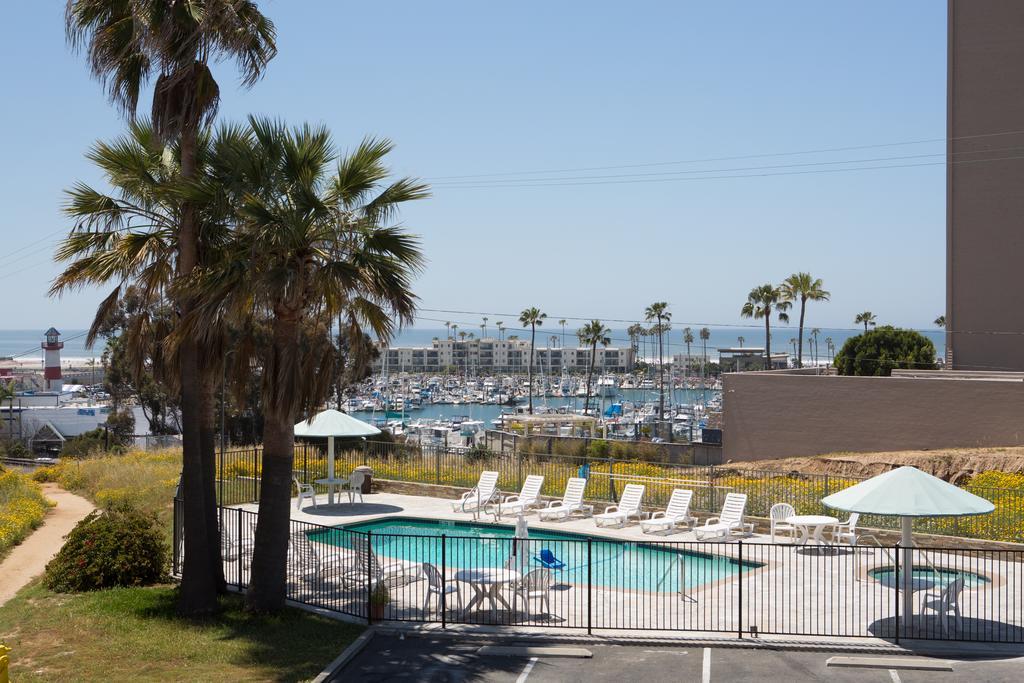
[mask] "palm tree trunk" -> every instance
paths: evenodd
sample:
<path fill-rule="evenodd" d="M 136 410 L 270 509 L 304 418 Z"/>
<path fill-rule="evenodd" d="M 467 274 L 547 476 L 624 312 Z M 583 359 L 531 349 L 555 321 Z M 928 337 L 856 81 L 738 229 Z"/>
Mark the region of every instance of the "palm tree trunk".
<path fill-rule="evenodd" d="M 798 341 L 799 347 L 797 363 L 797 368 L 802 368 L 802 360 L 804 320 L 805 314 L 806 299 L 801 297 L 801 303 L 800 316 L 798 330 Z"/>
<path fill-rule="evenodd" d="M 284 607 L 286 595 L 288 547 L 289 542 L 291 497 L 294 454 L 294 424 L 296 420 L 293 409 L 283 408 L 273 402 L 268 402 L 264 419 L 263 448 L 261 467 L 259 511 L 253 553 L 250 585 L 246 597 L 247 609 L 257 612 L 276 612 Z M 280 360 L 292 354 L 298 333 L 298 321 L 277 319 L 274 328 L 272 372 L 278 375 L 277 379 L 288 383 Z"/>
<path fill-rule="evenodd" d="M 765 348 L 766 359 L 765 370 L 772 370 L 770 333 L 770 318 L 767 314 L 765 317 L 765 327 L 766 329 Z"/>
<path fill-rule="evenodd" d="M 590 361 L 588 367 L 588 371 L 586 383 L 584 415 L 587 415 L 589 408 L 589 403 L 591 391 L 593 371 L 595 362 L 596 350 L 596 341 L 592 346 L 590 356 Z"/>
<path fill-rule="evenodd" d="M 180 346 L 179 353 L 181 396 L 183 464 L 182 469 L 182 484 L 184 535 L 184 558 L 178 606 L 179 613 L 192 616 L 213 613 L 218 609 L 216 583 L 210 568 L 210 542 L 206 519 L 207 509 L 214 501 L 206 501 L 200 427 L 201 381 L 198 344 L 194 339 L 185 339 Z M 189 274 L 198 264 L 198 239 L 194 209 L 189 203 L 183 204 L 178 240 L 178 269 L 180 277 Z M 180 138 L 181 174 L 183 178 L 191 178 L 195 173 L 196 127 L 185 126 Z M 192 302 L 187 296 L 178 303 L 183 316 L 192 309 Z"/>
<path fill-rule="evenodd" d="M 663 345 L 663 332 L 660 315 L 658 318 L 659 377 L 659 423 L 657 426 L 657 431 L 660 435 L 665 418 L 664 413 L 664 368 Z"/>
<path fill-rule="evenodd" d="M 200 443 L 203 468 L 203 482 L 204 496 L 207 503 L 205 513 L 207 534 L 210 541 L 208 549 L 211 574 L 218 593 L 226 593 L 226 583 L 224 575 L 216 487 L 216 455 L 215 380 L 207 369 L 203 373 L 200 411 Z"/>
<path fill-rule="evenodd" d="M 528 388 L 529 400 L 529 414 L 533 415 L 533 364 L 534 356 L 535 334 L 535 323 L 531 325 L 531 338 L 530 355 L 528 365 Z"/>

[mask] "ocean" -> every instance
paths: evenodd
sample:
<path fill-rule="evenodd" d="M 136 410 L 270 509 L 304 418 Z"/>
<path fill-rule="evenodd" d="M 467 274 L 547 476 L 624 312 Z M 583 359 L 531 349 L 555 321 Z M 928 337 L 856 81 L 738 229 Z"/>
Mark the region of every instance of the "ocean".
<path fill-rule="evenodd" d="M 45 330 L 0 330 L 0 357 L 16 356 L 22 359 L 41 358 L 40 344 Z M 717 359 L 717 348 L 740 346 L 739 337 L 744 337 L 743 345 L 763 347 L 764 343 L 764 327 L 711 327 L 707 348 L 709 358 Z M 59 329 L 62 333 L 61 339 L 66 344 L 62 353 L 63 358 L 99 358 L 102 354 L 102 341 L 93 350 L 85 349 L 85 329 Z M 445 337 L 446 329 L 411 328 L 400 331 L 391 344 L 399 346 L 429 346 L 434 337 Z M 825 339 L 830 337 L 838 350 L 847 339 L 859 333 L 856 329 L 821 328 L 818 340 L 819 360 L 828 359 Z M 794 353 L 790 340 L 797 337 L 797 328 L 789 327 L 772 327 L 773 351 Z M 682 326 L 675 325 L 665 336 L 665 356 L 687 352 L 682 340 Z M 549 319 L 537 332 L 537 346 L 547 346 L 552 335 L 561 343 L 563 336 L 562 328 Z M 657 358 L 657 338 L 652 336 L 640 342 L 640 357 Z M 944 330 L 918 330 L 933 342 L 939 355 L 943 352 L 945 341 Z M 614 347 L 629 345 L 629 334 L 623 329 L 613 329 L 610 336 Z M 564 334 L 565 345 L 576 344 L 575 326 L 567 325 Z M 695 342 L 691 346 L 691 354 L 699 355 L 702 347 L 697 328 L 693 327 Z M 529 339 L 529 331 L 506 329 L 506 337 L 515 333 L 522 339 Z M 811 358 L 807 341 L 809 326 L 805 331 L 804 357 Z M 472 329 L 460 327 L 460 331 L 472 332 L 478 337 L 482 332 L 478 325 Z M 495 336 L 497 329 L 492 322 L 487 329 L 488 336 Z"/>

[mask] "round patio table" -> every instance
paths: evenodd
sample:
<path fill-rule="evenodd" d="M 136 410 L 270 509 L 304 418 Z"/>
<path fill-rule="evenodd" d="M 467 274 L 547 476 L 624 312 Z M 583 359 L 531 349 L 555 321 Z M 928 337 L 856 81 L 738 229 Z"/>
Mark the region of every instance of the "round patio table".
<path fill-rule="evenodd" d="M 328 493 L 328 504 L 334 505 L 335 488 L 339 488 L 339 499 L 340 497 L 340 490 L 349 483 L 349 477 L 343 478 L 324 478 L 315 480 L 315 483 L 327 487 Z"/>
<path fill-rule="evenodd" d="M 788 517 L 783 521 L 794 526 L 800 531 L 800 537 L 795 543 L 806 546 L 812 538 L 816 545 L 829 545 L 830 543 L 823 538 L 823 533 L 826 527 L 838 525 L 839 521 L 836 517 L 821 515 L 798 515 Z"/>
<path fill-rule="evenodd" d="M 522 576 L 518 571 L 502 568 L 483 568 L 479 569 L 466 569 L 455 572 L 454 580 L 469 584 L 474 592 L 472 599 L 466 604 L 465 612 L 469 612 L 475 605 L 482 605 L 486 600 L 490 605 L 492 615 L 496 620 L 498 603 L 502 604 L 505 608 L 511 612 L 512 608 L 501 593 L 502 586 L 515 583 L 521 580 Z"/>

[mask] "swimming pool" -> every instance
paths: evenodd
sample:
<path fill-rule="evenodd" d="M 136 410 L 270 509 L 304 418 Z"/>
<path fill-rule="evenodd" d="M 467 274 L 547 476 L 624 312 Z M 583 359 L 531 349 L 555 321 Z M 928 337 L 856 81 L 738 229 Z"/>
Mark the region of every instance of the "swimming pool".
<path fill-rule="evenodd" d="M 351 546 L 352 532 L 371 533 L 374 552 L 383 557 L 432 563 L 458 569 L 503 566 L 512 556 L 514 565 L 527 569 L 542 566 L 538 559 L 544 549 L 567 566 L 554 572 L 557 583 L 586 583 L 623 589 L 656 592 L 677 592 L 680 588 L 691 589 L 763 566 L 762 564 L 737 560 L 719 555 L 680 549 L 676 543 L 621 542 L 569 533 L 530 528 L 527 541 L 514 539 L 514 528 L 510 526 L 465 522 L 393 517 L 309 532 L 310 540 L 341 547 Z M 443 552 L 441 538 L 443 534 L 445 539 Z"/>
<path fill-rule="evenodd" d="M 933 568 L 929 566 L 915 565 L 912 572 L 912 580 L 915 590 L 932 587 L 944 587 L 961 576 L 965 579 L 963 587 L 970 589 L 990 583 L 991 579 L 985 576 L 973 572 L 944 567 Z M 872 569 L 867 572 L 870 577 L 889 587 L 896 586 L 896 575 L 893 566 L 885 566 Z"/>

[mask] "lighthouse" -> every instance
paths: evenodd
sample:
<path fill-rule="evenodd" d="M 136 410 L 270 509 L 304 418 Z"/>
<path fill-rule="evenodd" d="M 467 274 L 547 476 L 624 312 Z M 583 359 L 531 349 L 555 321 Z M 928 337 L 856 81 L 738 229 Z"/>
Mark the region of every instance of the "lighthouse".
<path fill-rule="evenodd" d="M 52 327 L 45 332 L 45 340 L 41 345 L 44 352 L 44 377 L 46 385 L 46 390 L 61 393 L 63 386 L 60 357 L 60 352 L 64 345 L 59 339 L 61 333 Z"/>

